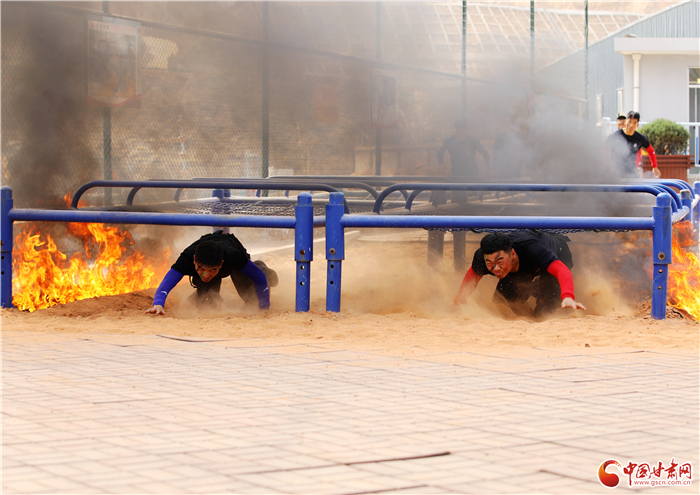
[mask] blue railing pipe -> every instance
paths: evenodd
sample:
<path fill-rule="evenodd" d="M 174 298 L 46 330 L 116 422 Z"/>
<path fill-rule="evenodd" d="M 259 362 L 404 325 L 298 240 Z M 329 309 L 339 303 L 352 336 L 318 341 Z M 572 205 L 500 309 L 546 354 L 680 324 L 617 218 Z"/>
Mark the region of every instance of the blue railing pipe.
<path fill-rule="evenodd" d="M 695 205 L 692 217 L 692 222 L 694 226 L 696 234 L 699 235 L 700 240 L 700 204 L 695 202 Z M 696 181 L 693 185 L 696 199 L 700 199 L 700 182 Z M 700 151 L 695 153 L 700 154 Z"/>
<path fill-rule="evenodd" d="M 313 244 L 313 208 L 311 204 L 311 196 L 307 193 L 300 193 L 295 217 L 244 216 L 196 214 L 183 214 L 79 210 L 60 210 L 14 209 L 11 188 L 2 186 L 0 201 L 0 235 L 2 258 L 0 280 L 0 307 L 12 307 L 12 268 L 13 222 L 19 221 L 81 222 L 86 223 L 171 225 L 192 226 L 249 227 L 295 229 L 296 259 L 303 268 L 298 270 L 298 282 L 305 282 L 297 286 L 297 311 L 308 311 L 310 298 L 309 275 Z"/>
<path fill-rule="evenodd" d="M 666 184 L 660 184 L 662 183 L 654 185 L 661 191 L 659 192 L 665 192 L 672 196 L 673 201 L 671 202 L 672 208 L 675 204 L 676 208 L 674 211 L 676 211 L 682 207 L 682 203 L 680 195 L 670 186 Z"/>
<path fill-rule="evenodd" d="M 81 222 L 86 223 L 127 224 L 198 226 L 243 227 L 274 228 L 295 228 L 295 217 L 279 217 L 244 215 L 221 215 L 199 214 L 132 212 L 103 211 L 93 210 L 50 210 L 28 209 L 11 209 L 8 217 L 13 221 Z"/>
<path fill-rule="evenodd" d="M 335 187 L 354 189 L 363 189 L 372 195 L 375 200 L 378 196 L 378 192 L 366 182 L 351 178 L 329 178 L 325 179 L 321 178 L 308 179 L 310 178 L 303 179 L 304 182 L 310 182 L 319 183 Z M 276 177 L 269 177 L 264 179 L 265 181 L 276 182 L 285 182 L 301 180 L 296 176 L 280 176 Z M 251 180 L 246 178 L 193 178 L 192 181 L 246 181 Z M 285 196 L 288 196 L 289 190 L 285 190 Z M 255 195 L 260 196 L 260 190 L 258 190 Z M 179 198 L 179 191 L 176 193 Z"/>
<path fill-rule="evenodd" d="M 382 216 L 372 215 L 343 215 L 340 222 L 344 228 L 420 228 L 471 229 L 542 229 L 601 230 L 653 230 L 653 219 L 649 217 L 617 217 L 613 218 L 599 217 L 535 217 L 513 216 L 492 217 L 482 216 L 402 216 L 386 215 Z"/>
<path fill-rule="evenodd" d="M 0 307 L 9 308 L 13 307 L 12 300 L 12 262 L 13 240 L 13 221 L 10 219 L 9 214 L 13 207 L 13 199 L 11 187 L 3 186 L 0 190 L 0 294 Z"/>
<path fill-rule="evenodd" d="M 338 193 L 330 193 L 329 202 L 326 206 L 326 248 L 327 270 L 326 307 L 326 311 L 335 312 L 339 312 L 341 305 L 341 293 L 342 263 L 345 257 L 344 229 L 341 222 L 343 215 L 343 195 Z"/>
<path fill-rule="evenodd" d="M 295 237 L 295 260 L 297 265 L 296 270 L 296 312 L 305 312 L 309 311 L 310 305 L 310 263 L 313 259 L 313 207 L 311 203 L 313 197 L 308 193 L 300 193 L 297 198 L 298 203 L 295 209 L 296 222 Z"/>
<path fill-rule="evenodd" d="M 77 208 L 80 198 L 87 190 L 97 187 L 128 187 L 133 188 L 129 195 L 131 202 L 127 201 L 127 205 L 131 206 L 136 192 L 143 188 L 208 189 L 216 188 L 231 189 L 245 189 L 292 190 L 315 190 L 329 192 L 339 192 L 336 188 L 323 184 L 297 181 L 283 182 L 274 181 L 258 180 L 207 181 L 172 180 L 168 181 L 114 181 L 100 180 L 87 183 L 80 187 L 72 199 L 71 208 Z M 346 201 L 345 208 L 348 213 L 347 202 Z"/>
<path fill-rule="evenodd" d="M 652 250 L 653 272 L 651 315 L 653 319 L 664 319 L 666 315 L 668 270 L 668 266 L 672 261 L 672 241 L 671 196 L 664 193 L 657 196 L 657 204 L 653 209 L 653 243 Z"/>
<path fill-rule="evenodd" d="M 635 181 L 631 181 L 630 184 L 661 184 L 673 187 L 679 190 L 687 189 L 691 190 L 692 195 L 694 198 L 694 193 L 692 193 L 692 188 L 688 182 L 681 179 L 640 179 Z"/>
<path fill-rule="evenodd" d="M 599 193 L 614 192 L 639 192 L 657 195 L 661 193 L 660 189 L 652 185 L 590 185 L 584 184 L 578 185 L 560 184 L 460 184 L 398 184 L 389 187 L 382 191 L 376 201 L 373 209 L 374 213 L 380 214 L 382 203 L 387 196 L 400 188 L 414 191 L 407 201 L 406 206 L 410 207 L 411 196 L 415 199 L 416 191 L 435 190 L 476 191 L 498 191 L 521 192 L 544 192 L 548 191 L 559 192 L 595 192 Z M 680 204 L 676 204 L 676 211 Z"/>

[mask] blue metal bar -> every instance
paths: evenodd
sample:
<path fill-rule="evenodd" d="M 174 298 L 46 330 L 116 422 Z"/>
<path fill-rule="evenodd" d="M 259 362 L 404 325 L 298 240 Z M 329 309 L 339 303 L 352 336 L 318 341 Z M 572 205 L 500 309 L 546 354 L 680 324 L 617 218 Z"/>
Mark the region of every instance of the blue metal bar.
<path fill-rule="evenodd" d="M 313 259 L 313 207 L 311 204 L 312 198 L 309 193 L 300 193 L 298 196 L 298 203 L 295 209 L 296 222 L 295 235 L 295 261 L 297 262 L 296 277 L 296 312 L 305 312 L 309 311 L 310 305 L 310 263 Z"/>
<path fill-rule="evenodd" d="M 10 219 L 9 214 L 13 207 L 13 202 L 12 191 L 10 187 L 4 186 L 0 190 L 0 292 L 0 307 L 7 308 L 13 307 L 12 300 L 12 262 L 13 240 L 13 221 Z"/>
<path fill-rule="evenodd" d="M 186 214 L 170 213 L 123 212 L 88 210 L 50 210 L 28 209 L 11 209 L 7 216 L 13 221 L 38 221 L 131 224 L 166 225 L 198 226 L 245 227 L 274 228 L 295 228 L 295 219 L 291 217 L 273 217 L 269 216 L 237 215 Z"/>
<path fill-rule="evenodd" d="M 700 203 L 696 203 L 691 216 L 692 222 L 695 229 L 696 235 L 696 239 L 700 240 Z M 696 198 L 700 198 L 700 182 L 695 181 L 694 186 L 693 185 Z M 700 151 L 696 151 L 696 154 L 700 154 Z M 700 131 L 700 129 L 697 130 Z"/>
<path fill-rule="evenodd" d="M 437 182 L 441 183 L 450 182 L 462 182 L 463 179 L 443 176 L 362 176 L 318 175 L 295 175 L 293 176 L 272 176 L 268 179 L 288 179 L 317 180 L 321 181 L 330 180 L 347 180 L 360 181 L 372 185 L 390 185 L 394 184 L 398 181 L 405 182 L 414 180 L 421 183 L 432 182 Z"/>
<path fill-rule="evenodd" d="M 681 202 L 684 209 L 686 208 L 688 209 L 688 213 L 692 213 L 693 203 L 690 190 L 684 189 L 680 191 Z M 692 214 L 686 219 L 691 221 Z"/>
<path fill-rule="evenodd" d="M 657 196 L 657 206 L 653 207 L 653 244 L 652 248 L 653 272 L 651 315 L 653 319 L 665 319 L 666 314 L 667 298 L 668 265 L 672 262 L 672 243 L 671 196 L 665 193 Z"/>
<path fill-rule="evenodd" d="M 380 214 L 382 203 L 387 196 L 400 188 L 416 191 L 435 190 L 480 191 L 543 192 L 545 191 L 562 192 L 642 192 L 656 195 L 660 194 L 660 190 L 653 185 L 596 185 L 582 184 L 578 185 L 560 184 L 397 184 L 384 189 L 375 202 L 374 213 Z M 405 206 L 410 207 L 408 200 Z"/>
<path fill-rule="evenodd" d="M 344 215 L 341 219 L 342 227 L 363 228 L 468 228 L 483 229 L 487 228 L 500 229 L 583 229 L 587 230 L 608 229 L 631 230 L 653 230 L 653 219 L 649 217 L 621 217 L 613 218 L 591 217 L 534 217 L 512 216 L 493 217 L 475 216 L 410 216 Z"/>
<path fill-rule="evenodd" d="M 340 312 L 341 299 L 342 261 L 345 257 L 344 230 L 340 220 L 343 216 L 343 199 L 342 194 L 336 193 L 331 193 L 328 204 L 326 206 L 326 248 L 327 272 L 326 311 L 336 312 Z"/>
<path fill-rule="evenodd" d="M 303 181 L 308 182 L 319 183 L 338 188 L 359 189 L 363 189 L 372 195 L 375 200 L 378 196 L 378 191 L 364 181 L 360 181 L 351 179 L 340 179 L 336 178 L 322 179 L 308 179 L 308 178 Z M 236 182 L 249 180 L 251 179 L 229 178 L 193 178 L 192 181 L 232 181 Z M 282 176 L 278 177 L 269 177 L 264 180 L 268 181 L 289 183 L 287 182 L 291 181 L 299 180 L 297 176 Z M 289 190 L 285 190 L 285 195 L 288 196 Z"/>
<path fill-rule="evenodd" d="M 336 188 L 323 184 L 310 182 L 292 181 L 288 182 L 259 180 L 231 181 L 178 181 L 174 180 L 168 181 L 106 181 L 100 180 L 87 183 L 80 187 L 73 197 L 71 208 L 77 208 L 80 198 L 87 190 L 97 187 L 128 187 L 141 189 L 142 188 L 170 188 L 193 189 L 210 189 L 214 188 L 233 189 L 243 189 L 298 190 L 314 190 L 330 192 L 339 192 Z M 132 201 L 136 192 L 132 191 L 130 197 Z M 346 212 L 349 211 L 346 201 Z"/>
<path fill-rule="evenodd" d="M 673 210 L 675 213 L 678 209 L 682 207 L 682 203 L 679 195 L 668 185 L 659 183 L 655 185 L 661 192 L 665 192 L 671 195 L 673 201 L 671 204 L 672 208 L 675 206 Z"/>
<path fill-rule="evenodd" d="M 695 193 L 694 193 L 690 184 L 686 181 L 679 179 L 638 179 L 640 180 L 631 181 L 630 184 L 638 185 L 641 184 L 651 185 L 660 184 L 675 188 L 679 190 L 687 189 L 691 191 L 691 197 L 695 197 Z"/>

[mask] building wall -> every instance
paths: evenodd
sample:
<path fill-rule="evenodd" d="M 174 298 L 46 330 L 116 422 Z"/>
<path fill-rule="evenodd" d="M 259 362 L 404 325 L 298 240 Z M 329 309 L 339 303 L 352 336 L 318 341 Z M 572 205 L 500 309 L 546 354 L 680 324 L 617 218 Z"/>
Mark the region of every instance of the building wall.
<path fill-rule="evenodd" d="M 617 89 L 624 88 L 625 109 L 631 109 L 633 96 L 632 85 L 632 64 L 631 57 L 626 57 L 615 51 L 614 40 L 629 34 L 641 38 L 700 38 L 700 0 L 688 0 L 687 2 L 676 4 L 665 10 L 635 23 L 589 46 L 589 87 L 587 96 L 584 86 L 580 80 L 572 78 L 572 66 L 584 65 L 584 49 L 544 68 L 539 73 L 539 80 L 548 79 L 554 81 L 569 79 L 567 96 L 584 99 L 588 98 L 590 120 L 596 120 L 596 95 L 603 95 L 604 110 L 602 116 L 615 119 L 617 115 Z M 684 116 L 678 120 L 685 121 L 688 117 L 687 113 L 688 101 L 687 73 L 683 77 L 684 85 L 679 96 L 686 99 L 682 107 Z M 626 58 L 629 59 L 629 77 L 626 77 Z M 644 55 L 641 61 L 642 66 L 640 74 L 644 72 Z M 642 117 L 645 121 L 648 117 L 642 113 Z M 628 89 L 625 81 L 630 81 Z M 640 95 L 641 101 L 645 97 Z"/>
<path fill-rule="evenodd" d="M 648 122 L 658 118 L 664 118 L 675 121 L 688 121 L 689 115 L 688 68 L 697 67 L 700 62 L 700 56 L 682 55 L 642 55 L 640 62 L 640 105 L 639 109 L 642 120 Z M 633 63 L 631 55 L 624 55 L 624 91 L 625 107 L 628 111 L 633 109 Z"/>

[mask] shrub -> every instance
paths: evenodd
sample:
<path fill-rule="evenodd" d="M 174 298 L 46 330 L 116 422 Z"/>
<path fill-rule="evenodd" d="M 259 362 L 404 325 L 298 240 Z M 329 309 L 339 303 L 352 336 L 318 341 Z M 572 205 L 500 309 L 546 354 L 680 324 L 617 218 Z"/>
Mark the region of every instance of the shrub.
<path fill-rule="evenodd" d="M 681 125 L 667 119 L 659 118 L 640 128 L 639 132 L 648 138 L 657 154 L 662 155 L 685 154 L 690 136 L 689 132 Z"/>

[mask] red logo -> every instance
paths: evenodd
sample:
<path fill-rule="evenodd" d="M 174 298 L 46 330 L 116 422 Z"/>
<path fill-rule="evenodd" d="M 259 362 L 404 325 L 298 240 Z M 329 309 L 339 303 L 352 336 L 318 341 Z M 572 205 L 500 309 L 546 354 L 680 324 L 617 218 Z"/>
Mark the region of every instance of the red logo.
<path fill-rule="evenodd" d="M 616 474 L 607 472 L 606 469 L 609 465 L 613 464 L 617 466 L 621 469 L 622 467 L 618 461 L 614 460 L 607 460 L 600 465 L 598 472 L 598 476 L 600 483 L 609 488 L 615 488 L 619 483 L 620 477 Z"/>
<path fill-rule="evenodd" d="M 640 462 L 636 463 L 631 461 L 624 467 L 616 460 L 607 460 L 601 464 L 598 470 L 598 476 L 600 483 L 609 488 L 615 488 L 621 482 L 618 474 L 607 472 L 608 466 L 615 465 L 627 478 L 627 484 L 631 488 L 682 486 L 690 486 L 692 482 L 692 464 L 677 462 L 673 457 L 666 467 L 662 461 L 656 463 Z"/>

